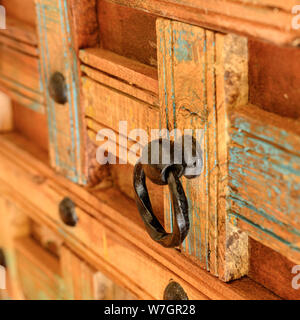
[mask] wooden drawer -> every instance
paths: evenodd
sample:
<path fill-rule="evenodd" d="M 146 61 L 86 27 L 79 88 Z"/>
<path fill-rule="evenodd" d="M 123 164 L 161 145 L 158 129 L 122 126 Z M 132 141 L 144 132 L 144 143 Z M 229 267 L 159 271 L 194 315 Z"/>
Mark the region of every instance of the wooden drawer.
<path fill-rule="evenodd" d="M 215 279 L 196 265 L 188 261 L 176 250 L 165 250 L 146 236 L 144 227 L 138 218 L 138 213 L 134 203 L 119 192 L 112 190 L 88 192 L 81 187 L 77 186 L 54 173 L 44 162 L 41 152 L 21 138 L 16 135 L 9 135 L 0 139 L 1 146 L 4 153 L 0 152 L 0 167 L 1 193 L 10 199 L 14 198 L 14 203 L 24 209 L 29 217 L 38 224 L 47 226 L 54 233 L 63 239 L 66 246 L 79 257 L 83 257 L 86 262 L 110 277 L 118 284 L 134 293 L 137 298 L 146 299 L 162 299 L 166 288 L 170 281 L 176 281 L 181 285 L 190 299 L 222 299 L 226 298 L 245 299 L 276 298 L 276 296 L 254 282 L 246 278 L 229 285 Z M 79 219 L 76 227 L 66 226 L 60 219 L 58 207 L 60 200 L 67 196 L 72 198 L 76 204 L 76 212 Z M 20 188 L 16 189 L 16 179 Z M 33 191 L 36 197 L 31 197 Z"/>
<path fill-rule="evenodd" d="M 46 150 L 48 149 L 48 138 L 46 114 L 44 99 L 44 88 L 41 79 L 41 73 L 40 58 L 38 46 L 38 36 L 36 26 L 36 12 L 34 0 L 2 0 L 0 3 L 6 10 L 6 29 L 0 31 L 0 89 L 2 98 L 1 101 L 1 121 L 7 123 L 2 125 L 1 131 L 16 130 L 33 141 L 39 146 Z M 36 124 L 33 127 L 32 123 Z"/>
<path fill-rule="evenodd" d="M 47 224 L 40 225 L 31 219 L 32 215 L 20 208 L 14 203 L 7 198 L 1 198 L 1 212 L 6 214 L 1 214 L 0 218 L 2 225 L 2 235 L 0 240 L 0 244 L 7 259 L 7 269 L 11 285 L 8 292 L 12 299 L 45 300 L 59 300 L 63 299 L 80 300 L 97 300 L 134 299 L 135 297 L 126 290 L 121 288 L 95 268 L 90 265 L 75 254 L 72 250 L 67 247 L 61 234 L 54 232 L 45 225 Z"/>
<path fill-rule="evenodd" d="M 35 0 L 36 15 L 33 1 L 27 0 L 29 16 L 22 18 L 22 7 L 17 0 L 0 2 L 7 7 L 9 29 L 0 33 L 0 87 L 14 100 L 5 116 L 13 115 L 12 125 L 3 124 L 3 131 L 14 129 L 33 141 L 36 148 L 15 134 L 4 137 L 0 142 L 9 150 L 8 155 L 0 153 L 0 179 L 5 183 L 1 187 L 7 196 L 14 194 L 20 207 L 27 207 L 30 218 L 49 228 L 63 239 L 62 252 L 71 260 L 78 261 L 78 270 L 88 263 L 87 277 L 94 279 L 95 270 L 101 269 L 140 298 L 162 298 L 164 290 L 171 279 L 181 284 L 189 297 L 202 299 L 226 296 L 244 296 L 240 284 L 234 289 L 218 282 L 219 290 L 202 287 L 203 277 L 214 287 L 216 279 L 208 277 L 205 271 L 226 282 L 249 275 L 283 297 L 294 296 L 287 288 L 280 290 L 269 279 L 265 283 L 259 276 L 267 266 L 262 261 L 260 270 L 254 262 L 251 244 L 257 241 L 262 248 L 259 252 L 269 252 L 272 257 L 278 253 L 287 266 L 299 262 L 299 119 L 298 105 L 300 81 L 297 62 L 299 57 L 299 31 L 291 28 L 293 0 L 284 4 L 279 1 L 263 1 L 258 8 L 254 2 L 224 1 L 226 15 L 219 10 L 218 1 L 149 1 L 79 0 L 59 1 Z M 160 247 L 147 236 L 134 201 L 135 193 L 132 181 L 134 167 L 147 143 L 158 137 L 150 134 L 152 130 L 191 130 L 201 146 L 203 170 L 196 180 L 181 179 L 189 209 L 190 230 L 183 242 L 173 250 Z M 173 211 L 169 189 L 147 181 L 153 209 L 159 221 L 168 232 L 173 232 Z M 73 201 L 78 221 L 76 227 L 65 226 L 59 215 L 59 208 L 63 198 Z M 100 164 L 96 156 L 103 145 L 107 146 L 110 163 Z M 55 174 L 47 167 L 48 157 L 39 148 L 49 151 L 50 164 L 60 175 Z M 148 134 L 148 142 L 135 130 L 142 129 Z M 23 156 L 20 146 L 35 154 Z M 70 298 L 83 297 L 75 288 Z M 68 281 L 78 287 L 75 273 Z M 126 120 L 125 132 L 119 129 Z M 150 273 L 155 283 L 148 281 Z M 23 183 L 15 190 L 21 178 Z M 37 124 L 33 127 L 28 118 Z M 21 157 L 15 159 L 14 151 Z"/>
<path fill-rule="evenodd" d="M 34 0 L 22 1 L 8 1 L 2 0 L 0 4 L 6 8 L 7 20 L 7 26 L 6 30 L 1 30 L 0 35 L 0 88 L 10 95 L 14 100 L 31 109 L 37 112 L 45 113 L 43 93 L 43 89 L 40 77 L 40 64 L 36 26 L 35 22 L 36 18 Z"/>

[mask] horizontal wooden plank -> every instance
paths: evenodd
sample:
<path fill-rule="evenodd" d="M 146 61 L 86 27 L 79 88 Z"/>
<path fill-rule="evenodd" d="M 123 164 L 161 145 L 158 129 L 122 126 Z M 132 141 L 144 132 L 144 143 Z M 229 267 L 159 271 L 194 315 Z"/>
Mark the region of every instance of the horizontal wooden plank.
<path fill-rule="evenodd" d="M 131 130 L 138 129 L 144 129 L 149 134 L 151 128 L 159 129 L 159 108 L 146 103 L 133 97 L 131 97 L 113 89 L 92 80 L 87 77 L 82 77 L 82 87 L 84 102 L 85 115 L 88 117 L 87 122 L 87 126 L 97 132 L 95 125 L 96 122 L 100 123 L 117 132 L 119 132 L 119 121 L 127 121 L 128 135 Z M 89 121 L 89 118 L 96 120 L 97 121 Z"/>
<path fill-rule="evenodd" d="M 9 17 L 13 17 L 13 18 L 23 22 L 23 23 L 34 27 L 36 23 L 36 19 L 35 2 L 34 0 L 1 0 L 1 4 L 5 7 L 6 11 L 6 15 Z"/>
<path fill-rule="evenodd" d="M 11 48 L 3 44 L 0 44 L 0 81 L 2 86 L 6 87 L 9 92 L 11 91 L 13 95 L 18 95 L 20 99 L 24 98 L 24 104 L 33 110 L 43 112 L 44 107 L 40 106 L 43 104 L 44 100 L 42 92 L 43 88 L 40 81 L 39 68 L 39 62 L 38 58 L 21 52 Z"/>
<path fill-rule="evenodd" d="M 43 114 L 45 114 L 45 105 L 35 101 L 25 96 L 13 87 L 14 85 L 15 84 L 11 85 L 11 82 L 7 81 L 7 79 L 4 80 L 0 75 L 0 85 L 1 91 L 8 95 L 12 100 L 18 103 L 23 106 L 24 106 L 33 111 Z"/>
<path fill-rule="evenodd" d="M 0 30 L 0 33 L 8 37 L 10 37 L 17 40 L 37 47 L 38 42 L 37 39 L 37 34 L 36 29 L 35 27 L 14 18 L 8 17 L 7 16 L 6 23 L 7 28 L 4 30 Z"/>
<path fill-rule="evenodd" d="M 248 105 L 232 112 L 230 117 L 231 123 L 230 135 L 231 141 L 230 145 L 229 178 L 231 189 L 230 195 L 231 201 L 231 212 L 232 222 L 249 232 L 252 237 L 262 242 L 266 245 L 276 250 L 294 262 L 300 263 L 300 147 L 300 130 L 299 121 L 284 118 L 264 111 L 252 105 Z"/>
<path fill-rule="evenodd" d="M 26 54 L 38 57 L 38 48 L 35 46 L 28 44 L 24 42 L 19 41 L 13 38 L 7 36 L 2 33 L 0 33 L 0 43 L 1 43 L 9 47 L 22 52 Z"/>
<path fill-rule="evenodd" d="M 291 272 L 295 264 L 287 259 L 283 256 L 271 249 L 263 245 L 259 242 L 249 238 L 250 255 L 249 268 L 249 277 L 250 277 L 257 282 L 262 284 L 273 292 L 285 299 L 292 300 L 300 300 L 300 291 L 293 288 L 291 284 L 295 275 Z"/>
<path fill-rule="evenodd" d="M 290 13 L 294 2 L 289 1 L 285 3 L 274 0 L 266 1 L 258 3 L 253 1 L 205 0 L 170 0 L 166 1 L 160 0 L 156 1 L 146 0 L 142 1 L 136 0 L 111 0 L 112 2 L 142 10 L 161 16 L 220 31 L 225 32 L 235 33 L 262 39 L 283 45 L 292 45 L 296 39 L 300 36 L 299 30 L 292 30 L 291 22 L 293 15 Z"/>
<path fill-rule="evenodd" d="M 94 68 L 102 71 L 109 74 L 138 87 L 154 93 L 158 95 L 158 80 L 157 69 L 143 64 L 134 60 L 129 59 L 109 51 L 98 48 L 92 48 L 88 49 L 80 50 L 79 56 L 82 62 Z"/>
<path fill-rule="evenodd" d="M 36 148 L 18 135 L 13 134 L 0 137 L 0 165 L 1 193 L 14 198 L 14 202 L 26 208 L 32 219 L 38 220 L 44 223 L 64 237 L 69 246 L 87 261 L 125 288 L 136 294 L 140 298 L 162 298 L 162 291 L 171 278 L 180 283 L 191 298 L 206 299 L 274 299 L 279 298 L 246 277 L 229 284 L 223 283 L 174 250 L 167 250 L 155 243 L 147 236 L 134 203 L 114 190 L 98 190 L 92 193 L 56 174 L 47 165 L 47 157 Z M 81 220 L 79 231 L 73 230 L 57 221 L 58 215 L 55 203 L 62 196 L 69 196 L 76 200 Z M 96 253 L 86 249 L 92 247 L 96 248 Z M 81 238 L 74 237 L 75 233 L 81 234 Z M 84 225 L 89 231 L 84 231 Z M 33 191 L 36 196 L 32 197 Z"/>
<path fill-rule="evenodd" d="M 83 73 L 93 80 L 94 80 L 107 86 L 115 89 L 145 102 L 152 105 L 158 106 L 159 102 L 158 101 L 158 95 L 148 91 L 138 88 L 135 86 L 118 79 L 112 76 L 106 74 L 90 67 L 81 64 L 81 69 Z"/>

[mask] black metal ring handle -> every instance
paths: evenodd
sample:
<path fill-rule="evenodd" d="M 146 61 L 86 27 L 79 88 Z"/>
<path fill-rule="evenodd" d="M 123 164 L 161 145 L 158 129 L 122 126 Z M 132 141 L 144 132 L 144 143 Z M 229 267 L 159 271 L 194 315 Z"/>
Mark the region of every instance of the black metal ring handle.
<path fill-rule="evenodd" d="M 183 241 L 187 235 L 190 227 L 188 212 L 188 202 L 184 190 L 175 170 L 173 171 L 171 167 L 168 171 L 166 179 L 168 184 L 173 206 L 173 233 L 167 233 L 154 214 L 146 185 L 146 177 L 141 163 L 136 163 L 134 171 L 134 186 L 136 194 L 136 202 L 143 221 L 148 233 L 153 240 L 165 247 L 171 248 L 179 246 Z"/>
<path fill-rule="evenodd" d="M 202 158 L 202 152 L 200 147 L 196 140 L 190 136 L 183 136 L 183 140 L 172 141 L 160 138 L 149 143 L 143 150 L 141 158 L 135 166 L 134 173 L 134 184 L 136 203 L 139 211 L 148 233 L 152 239 L 165 247 L 177 247 L 183 242 L 187 235 L 190 227 L 188 202 L 182 185 L 179 179 L 184 176 L 188 179 L 194 179 L 200 175 L 203 167 Z M 172 202 L 172 216 L 173 228 L 172 233 L 167 233 L 156 217 L 153 211 L 146 184 L 146 177 L 150 179 L 153 183 L 160 185 L 168 185 Z"/>

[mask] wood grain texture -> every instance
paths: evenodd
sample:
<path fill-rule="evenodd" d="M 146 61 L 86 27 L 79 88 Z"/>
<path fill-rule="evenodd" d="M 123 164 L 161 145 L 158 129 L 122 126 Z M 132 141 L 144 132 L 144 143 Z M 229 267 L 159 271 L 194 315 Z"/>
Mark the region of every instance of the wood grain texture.
<path fill-rule="evenodd" d="M 162 19 L 158 19 L 157 25 L 159 56 L 158 54 L 160 87 L 161 119 L 162 128 L 182 130 L 190 129 L 201 146 L 203 153 L 204 168 L 200 178 L 192 180 L 183 180 L 185 190 L 189 201 L 191 229 L 188 236 L 182 246 L 182 251 L 188 255 L 197 259 L 204 268 L 226 281 L 243 276 L 247 271 L 247 237 L 237 230 L 233 230 L 227 222 L 226 206 L 227 202 L 227 137 L 226 133 L 227 113 L 229 109 L 248 99 L 247 74 L 247 43 L 246 39 L 230 35 L 226 36 L 185 24 Z M 171 228 L 171 214 L 169 192 L 165 193 L 165 217 L 168 228 Z M 197 129 L 201 133 L 196 137 Z"/>
<path fill-rule="evenodd" d="M 258 4 L 253 1 L 239 1 L 199 0 L 170 0 L 166 1 L 160 0 L 156 1 L 146 0 L 142 1 L 138 0 L 110 0 L 112 2 L 144 11 L 163 17 L 173 19 L 214 30 L 228 33 L 232 33 L 259 38 L 264 40 L 282 45 L 290 45 L 297 44 L 300 35 L 299 30 L 293 30 L 291 22 L 293 16 L 290 11 L 296 2 L 292 2 L 275 1 L 270 3 L 263 1 Z"/>
<path fill-rule="evenodd" d="M 24 214 L 24 210 L 18 209 L 14 202 L 10 200 L 2 194 L 0 200 L 0 246 L 4 251 L 6 263 L 7 267 L 9 271 L 9 286 L 10 284 L 9 293 L 12 298 L 17 300 L 24 299 L 24 295 L 21 287 L 19 282 L 18 267 L 16 258 L 17 254 L 15 244 L 15 239 L 19 237 L 27 236 L 30 230 L 28 217 Z"/>
<path fill-rule="evenodd" d="M 106 85 L 107 86 L 115 89 L 130 96 L 132 96 L 149 104 L 157 106 L 159 105 L 158 100 L 158 86 L 156 83 L 155 87 L 156 93 L 139 88 L 131 84 L 124 81 L 124 79 L 119 79 L 103 72 L 98 70 L 94 69 L 96 66 L 89 67 L 85 65 L 81 65 L 81 69 L 82 73 L 90 78 L 95 81 Z M 141 83 L 144 88 L 144 80 Z M 117 77 L 121 75 L 118 72 Z"/>
<path fill-rule="evenodd" d="M 277 299 L 279 298 L 248 278 L 241 279 L 228 284 L 223 283 L 184 257 L 175 250 L 166 250 L 148 237 L 140 220 L 138 212 L 134 203 L 115 190 L 98 191 L 91 193 L 57 174 L 46 165 L 47 158 L 44 153 L 18 135 L 13 134 L 0 137 L 0 166 L 1 194 L 14 199 L 14 202 L 26 210 L 32 219 L 39 223 L 44 224 L 53 230 L 65 240 L 68 247 L 94 267 L 110 277 L 116 283 L 132 292 L 139 298 L 146 299 L 152 298 L 161 299 L 166 285 L 173 279 L 181 284 L 191 299 L 264 299 Z M 60 222 L 57 207 L 58 201 L 66 195 L 76 200 L 76 205 L 81 222 L 78 229 L 69 228 Z M 32 198 L 32 191 L 36 196 Z M 16 189 L 16 185 L 22 187 Z"/>
<path fill-rule="evenodd" d="M 36 57 L 38 57 L 38 50 L 37 46 L 25 43 L 14 38 L 7 36 L 0 32 L 0 43 L 1 43 L 11 48 L 19 51 L 26 54 Z"/>
<path fill-rule="evenodd" d="M 90 139 L 96 144 L 96 135 L 100 129 L 112 129 L 119 147 L 127 150 L 137 143 L 137 138 L 132 137 L 129 142 L 124 138 L 126 134 L 122 134 L 122 130 L 119 131 L 120 121 L 127 121 L 127 135 L 130 139 L 130 131 L 137 129 L 143 129 L 151 136 L 150 130 L 153 128 L 159 128 L 159 108 L 149 104 L 109 87 L 104 84 L 99 83 L 87 77 L 82 77 L 82 87 L 84 99 L 84 106 L 86 118 L 86 122 Z M 124 158 L 120 156 L 120 152 L 112 151 L 114 155 L 125 161 L 126 157 L 130 163 L 134 165 L 137 160 L 135 153 L 131 156 L 131 152 L 123 152 Z M 140 148 L 148 142 L 141 139 L 137 146 Z M 100 143 L 100 133 L 98 137 Z M 124 139 L 120 139 L 121 135 Z"/>
<path fill-rule="evenodd" d="M 45 113 L 43 93 L 43 87 L 40 80 L 39 67 L 39 58 L 21 52 L 6 45 L 7 44 L 0 43 L 0 86 L 6 89 L 7 91 L 13 99 L 16 95 L 21 98 L 17 101 L 23 102 L 25 106 L 37 112 Z"/>
<path fill-rule="evenodd" d="M 9 97 L 2 92 L 0 92 L 0 132 L 4 132 L 9 131 L 13 129 L 13 118 L 12 107 L 12 103 Z"/>
<path fill-rule="evenodd" d="M 65 293 L 65 299 L 72 300 L 133 300 L 136 298 L 131 294 L 117 285 L 104 275 L 88 264 L 64 245 L 61 252 L 61 269 L 62 269 L 65 286 L 64 295 Z"/>
<path fill-rule="evenodd" d="M 97 0 L 97 16 L 99 27 L 100 47 L 120 55 L 140 62 L 147 65 L 157 67 L 156 39 L 155 16 L 139 10 L 136 10 L 127 6 L 121 6 L 110 1 L 104 0 Z"/>
<path fill-rule="evenodd" d="M 233 112 L 230 116 L 231 125 L 230 134 L 231 141 L 230 146 L 229 177 L 231 202 L 230 206 L 232 223 L 247 231 L 256 240 L 277 251 L 295 263 L 299 263 L 300 255 L 299 211 L 300 207 L 300 173 L 299 169 L 300 159 L 300 140 L 299 121 L 288 119 L 269 113 L 251 105 L 247 105 Z"/>
<path fill-rule="evenodd" d="M 95 279 L 97 272 L 94 268 L 90 267 L 85 261 L 81 259 L 65 246 L 63 246 L 61 250 L 61 256 L 60 258 L 62 275 L 65 283 L 64 299 L 69 300 L 95 300 Z"/>
<path fill-rule="evenodd" d="M 0 3 L 2 5 L 5 7 L 7 16 L 11 17 L 25 24 L 35 27 L 36 23 L 35 1 L 33 0 L 1 0 Z"/>
<path fill-rule="evenodd" d="M 43 150 L 45 150 L 47 153 L 49 149 L 48 138 L 48 134 L 47 119 L 46 114 L 42 114 L 34 111 L 17 102 L 13 101 L 12 106 L 12 117 L 13 121 L 14 129 L 15 130 L 34 143 Z"/>
<path fill-rule="evenodd" d="M 74 47 L 76 51 L 83 48 L 93 47 L 97 47 L 99 44 L 99 34 L 97 16 L 97 0 L 70 0 L 68 2 L 70 13 L 70 18 L 72 22 L 73 30 L 73 35 Z"/>
<path fill-rule="evenodd" d="M 75 45 L 73 41 L 72 26 L 72 21 L 69 17 L 69 1 L 59 0 L 36 0 L 38 22 L 39 44 L 41 55 L 41 69 L 46 101 L 48 118 L 49 139 L 51 164 L 58 171 L 76 183 L 86 183 L 86 174 L 84 148 L 85 139 L 82 127 L 82 117 L 80 105 L 79 78 L 79 71 Z M 48 90 L 50 78 L 54 72 L 59 72 L 63 74 L 66 80 L 68 101 L 64 106 L 55 103 L 51 98 Z"/>
<path fill-rule="evenodd" d="M 28 237 L 23 237 L 15 240 L 16 256 L 18 277 L 26 300 L 60 300 L 63 298 L 64 286 L 60 271 L 59 260 L 46 251 L 43 250 L 35 241 Z"/>
<path fill-rule="evenodd" d="M 98 48 L 89 48 L 91 49 L 80 50 L 80 58 L 82 62 L 92 67 L 129 83 L 143 89 L 157 94 L 158 92 L 157 70 L 154 68 L 138 62 L 134 60 L 115 54 L 115 53 Z"/>
<path fill-rule="evenodd" d="M 300 117 L 299 99 L 300 95 L 300 52 L 299 48 L 293 48 L 281 47 L 276 45 L 250 40 L 249 43 L 249 102 L 254 105 L 258 106 L 267 111 L 274 113 L 284 117 L 288 117 L 296 119 Z"/>
<path fill-rule="evenodd" d="M 33 26 L 23 22 L 19 20 L 8 16 L 6 20 L 6 24 L 7 28 L 3 30 L 0 30 L 1 35 L 11 38 L 16 39 L 16 40 L 26 44 L 29 45 L 37 47 L 38 43 L 36 31 L 36 28 Z"/>
<path fill-rule="evenodd" d="M 257 282 L 260 283 L 270 290 L 284 299 L 293 300 L 300 300 L 300 291 L 292 288 L 292 282 L 295 275 L 291 272 L 296 263 L 293 263 L 277 252 L 263 245 L 259 242 L 249 238 L 250 261 L 249 264 L 249 277 L 250 277 Z"/>

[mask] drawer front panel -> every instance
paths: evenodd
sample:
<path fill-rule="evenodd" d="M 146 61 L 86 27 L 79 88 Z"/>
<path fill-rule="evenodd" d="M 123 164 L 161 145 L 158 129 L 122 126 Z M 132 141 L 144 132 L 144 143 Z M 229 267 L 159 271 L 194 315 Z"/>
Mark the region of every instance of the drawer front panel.
<path fill-rule="evenodd" d="M 91 212 L 88 213 L 78 205 L 83 201 L 77 198 L 76 213 L 79 219 L 76 227 L 68 227 L 61 221 L 58 210 L 59 204 L 64 197 L 72 195 L 51 180 L 42 177 L 39 172 L 30 165 L 24 168 L 20 162 L 16 167 L 11 161 L 1 157 L 0 165 L 1 173 L 12 173 L 7 176 L 0 175 L 0 180 L 6 180 L 7 188 L 2 182 L 3 193 L 13 195 L 15 200 L 21 202 L 22 206 L 26 206 L 30 218 L 46 225 L 64 238 L 67 244 L 79 255 L 84 256 L 86 260 L 95 265 L 118 280 L 120 284 L 136 294 L 138 298 L 149 299 L 162 299 L 164 291 L 171 278 L 182 285 L 191 299 L 207 299 L 206 296 L 174 272 L 170 270 L 141 250 L 133 243 L 125 239 L 115 231 L 105 214 L 99 213 L 90 207 Z M 109 210 L 104 201 L 99 210 L 105 212 Z M 120 206 L 133 207 L 132 201 L 128 200 Z M 111 195 L 115 200 L 120 194 Z M 14 190 L 17 183 L 21 188 Z M 33 191 L 36 197 L 31 197 Z M 143 232 L 140 227 L 137 232 Z"/>
<path fill-rule="evenodd" d="M 231 190 L 230 197 L 230 215 L 232 223 L 248 231 L 251 236 L 277 251 L 296 263 L 300 262 L 299 248 L 300 238 L 300 177 L 300 138 L 299 123 L 294 120 L 280 117 L 262 110 L 252 105 L 248 105 L 231 114 L 231 124 L 230 135 L 231 139 L 230 150 L 229 178 Z"/>
<path fill-rule="evenodd" d="M 37 37 L 35 25 L 36 18 L 35 13 L 34 1 L 25 1 L 15 0 L 13 1 L 1 1 L 0 3 L 5 7 L 7 19 L 6 24 L 6 29 L 0 31 L 0 84 L 1 90 L 10 95 L 11 98 L 36 112 L 45 113 L 43 93 L 43 87 L 40 78 L 40 65 L 39 54 L 37 46 Z"/>

